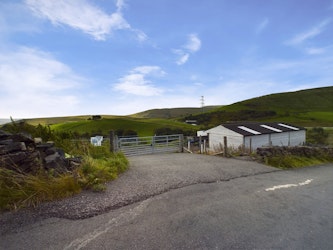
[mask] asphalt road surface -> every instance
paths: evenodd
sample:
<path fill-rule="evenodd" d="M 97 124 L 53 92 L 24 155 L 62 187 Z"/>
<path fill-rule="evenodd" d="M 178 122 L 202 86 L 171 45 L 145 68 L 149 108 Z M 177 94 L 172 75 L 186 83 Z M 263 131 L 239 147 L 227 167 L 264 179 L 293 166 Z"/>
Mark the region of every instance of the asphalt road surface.
<path fill-rule="evenodd" d="M 165 156 L 151 156 L 144 158 L 131 158 L 132 169 L 118 179 L 133 178 L 132 173 L 143 171 L 152 163 L 152 175 L 157 178 L 159 172 L 168 177 L 167 182 L 172 182 L 172 175 L 178 184 L 164 191 L 147 196 L 125 206 L 84 219 L 44 218 L 31 223 L 23 223 L 19 226 L 8 227 L 7 215 L 0 218 L 7 229 L 2 228 L 0 238 L 0 249 L 333 249 L 333 165 L 318 166 L 286 171 L 278 171 L 256 163 L 218 158 L 193 156 L 198 166 L 194 167 L 190 180 L 183 185 L 179 184 L 182 178 L 186 179 L 185 169 L 177 171 L 175 166 L 186 165 L 190 160 L 191 155 L 183 158 L 176 154 Z M 169 166 L 169 174 L 165 173 L 165 169 L 156 167 L 156 162 L 160 162 L 161 167 Z M 209 170 L 197 170 L 210 165 L 214 166 Z M 166 162 L 167 157 L 171 157 L 170 164 Z M 148 179 L 143 179 L 146 186 Z M 122 185 L 120 180 L 117 185 Z"/>

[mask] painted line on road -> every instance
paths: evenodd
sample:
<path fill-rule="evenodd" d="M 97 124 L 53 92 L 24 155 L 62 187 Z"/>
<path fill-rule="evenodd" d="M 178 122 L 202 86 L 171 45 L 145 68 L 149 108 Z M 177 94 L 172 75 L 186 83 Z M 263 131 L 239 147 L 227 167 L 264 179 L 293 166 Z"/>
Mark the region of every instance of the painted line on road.
<path fill-rule="evenodd" d="M 301 182 L 297 184 L 286 184 L 282 185 L 274 186 L 270 188 L 266 188 L 265 191 L 273 191 L 279 189 L 294 187 L 302 186 L 310 184 L 313 180 L 314 179 L 309 179 L 303 182 Z"/>
<path fill-rule="evenodd" d="M 90 242 L 94 240 L 100 236 L 106 233 L 113 228 L 122 224 L 127 223 L 135 218 L 143 212 L 150 202 L 152 200 L 148 199 L 139 204 L 139 205 L 128 211 L 121 214 L 117 217 L 113 218 L 105 223 L 105 224 L 96 229 L 92 232 L 87 234 L 82 237 L 76 239 L 63 248 L 65 249 L 63 250 L 68 250 L 73 249 L 78 250 L 82 248 L 87 246 Z"/>

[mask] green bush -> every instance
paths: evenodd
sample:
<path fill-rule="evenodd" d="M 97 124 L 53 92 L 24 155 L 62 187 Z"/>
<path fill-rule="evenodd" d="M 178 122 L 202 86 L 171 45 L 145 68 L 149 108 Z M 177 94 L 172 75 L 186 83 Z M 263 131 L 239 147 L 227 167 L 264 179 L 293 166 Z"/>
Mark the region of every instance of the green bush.
<path fill-rule="evenodd" d="M 110 153 L 111 157 L 104 157 L 100 154 L 94 154 L 94 157 L 90 155 L 83 158 L 83 162 L 80 168 L 82 178 L 80 179 L 80 183 L 83 188 L 90 188 L 95 191 L 105 190 L 106 186 L 105 187 L 106 182 L 114 179 L 118 177 L 118 175 L 126 170 L 128 166 L 128 161 L 122 153 L 118 153 L 114 154 Z"/>
<path fill-rule="evenodd" d="M 317 145 L 326 145 L 328 141 L 327 140 L 329 135 L 330 134 L 321 127 L 315 127 L 308 130 L 307 131 L 306 137 L 307 139 L 307 143 Z"/>

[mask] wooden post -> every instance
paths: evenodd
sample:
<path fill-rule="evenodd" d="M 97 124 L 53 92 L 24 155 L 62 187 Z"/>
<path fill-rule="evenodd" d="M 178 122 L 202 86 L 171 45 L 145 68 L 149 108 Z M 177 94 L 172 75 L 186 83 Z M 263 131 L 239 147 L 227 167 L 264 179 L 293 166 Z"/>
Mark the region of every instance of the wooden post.
<path fill-rule="evenodd" d="M 224 147 L 223 148 L 224 152 L 224 156 L 227 157 L 228 157 L 228 149 L 227 140 L 227 136 L 224 136 Z"/>
<path fill-rule="evenodd" d="M 252 138 L 249 139 L 250 155 L 252 152 Z"/>
<path fill-rule="evenodd" d="M 183 148 L 184 144 L 184 136 L 182 133 L 180 136 L 180 152 L 184 152 Z"/>
<path fill-rule="evenodd" d="M 113 130 L 111 130 L 110 133 L 110 151 L 112 152 L 116 152 L 117 148 L 116 143 L 117 143 L 115 139 L 115 134 Z"/>
<path fill-rule="evenodd" d="M 200 154 L 202 154 L 202 137 L 200 134 L 199 139 L 199 144 Z"/>

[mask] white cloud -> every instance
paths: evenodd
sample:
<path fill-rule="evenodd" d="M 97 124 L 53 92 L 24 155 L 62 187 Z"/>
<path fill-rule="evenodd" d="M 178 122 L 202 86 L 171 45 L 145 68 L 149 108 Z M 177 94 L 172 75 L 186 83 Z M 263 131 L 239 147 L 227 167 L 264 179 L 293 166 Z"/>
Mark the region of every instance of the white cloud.
<path fill-rule="evenodd" d="M 174 52 L 174 53 L 179 55 L 179 57 L 176 62 L 176 64 L 180 65 L 185 64 L 188 60 L 190 55 L 189 53 L 185 53 L 182 51 L 178 51 L 178 53 L 175 49 Z"/>
<path fill-rule="evenodd" d="M 161 75 L 161 76 L 165 75 L 165 72 L 158 66 L 140 66 L 135 68 L 130 72 L 135 73 L 139 73 L 144 75 L 151 74 Z"/>
<path fill-rule="evenodd" d="M 188 50 L 188 51 L 193 53 L 198 51 L 201 47 L 201 41 L 196 34 L 192 34 L 188 35 L 188 41 L 186 45 L 183 47 Z"/>
<path fill-rule="evenodd" d="M 189 34 L 188 36 L 188 40 L 185 45 L 181 46 L 184 48 L 180 49 L 173 49 L 172 51 L 173 53 L 178 55 L 178 59 L 176 60 L 176 64 L 181 65 L 186 63 L 189 59 L 190 55 L 200 50 L 201 46 L 201 41 L 197 35 L 198 34 Z"/>
<path fill-rule="evenodd" d="M 84 80 L 78 76 L 66 65 L 55 59 L 49 54 L 39 50 L 25 47 L 22 47 L 14 51 L 1 53 L 0 58 L 0 90 L 1 108 L 4 108 L 0 112 L 2 116 L 8 117 L 14 113 L 19 117 L 34 117 L 47 114 L 52 115 L 63 113 L 65 110 L 70 111 L 76 108 L 80 100 L 74 95 L 74 90 L 80 86 Z"/>
<path fill-rule="evenodd" d="M 86 0 L 56 0 L 58 1 L 50 0 L 25 0 L 27 5 L 38 17 L 47 19 L 51 21 L 53 25 L 66 25 L 70 27 L 81 31 L 92 36 L 95 40 L 106 40 L 108 35 L 117 30 L 129 30 L 135 33 L 140 41 L 147 39 L 143 32 L 131 28 L 130 24 L 125 20 L 121 11 L 124 5 L 124 0 L 117 0 L 116 5 L 117 11 L 110 15 L 90 3 Z"/>
<path fill-rule="evenodd" d="M 163 90 L 154 86 L 148 78 L 155 77 L 161 77 L 165 75 L 165 73 L 160 67 L 156 66 L 141 66 L 133 69 L 128 74 L 124 76 L 119 79 L 118 83 L 114 84 L 113 87 L 115 90 L 120 91 L 124 93 L 129 94 L 140 96 L 154 96 L 162 94 Z"/>
<path fill-rule="evenodd" d="M 296 35 L 291 39 L 286 42 L 287 45 L 297 45 L 302 43 L 309 39 L 313 38 L 321 34 L 325 29 L 327 25 L 331 23 L 331 19 L 326 19 L 320 23 L 319 24 L 304 32 Z"/>
<path fill-rule="evenodd" d="M 266 18 L 257 26 L 256 31 L 257 35 L 258 34 L 264 31 L 268 25 L 269 24 L 269 20 L 270 19 Z"/>
<path fill-rule="evenodd" d="M 122 10 L 125 5 L 125 0 L 117 0 L 116 2 L 117 10 L 120 11 Z"/>
<path fill-rule="evenodd" d="M 326 50 L 323 48 L 318 48 L 312 47 L 310 48 L 306 48 L 306 53 L 310 55 L 317 55 L 325 53 Z"/>

